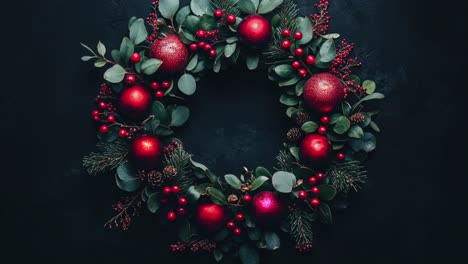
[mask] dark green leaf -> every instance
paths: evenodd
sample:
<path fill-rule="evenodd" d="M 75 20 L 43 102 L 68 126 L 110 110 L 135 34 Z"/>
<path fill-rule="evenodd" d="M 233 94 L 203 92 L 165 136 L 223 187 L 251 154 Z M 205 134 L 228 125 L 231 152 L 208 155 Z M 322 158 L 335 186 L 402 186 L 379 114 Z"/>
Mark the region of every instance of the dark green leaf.
<path fill-rule="evenodd" d="M 211 6 L 211 1 L 209 0 L 192 0 L 190 3 L 191 8 L 192 12 L 198 16 L 202 16 L 204 14 L 211 14 L 212 9 Z"/>
<path fill-rule="evenodd" d="M 192 232 L 191 227 L 189 222 L 185 217 L 180 223 L 180 225 L 178 231 L 178 238 L 184 242 L 189 242 L 192 236 Z"/>
<path fill-rule="evenodd" d="M 199 17 L 193 15 L 189 15 L 185 20 L 183 26 L 185 28 L 190 32 L 193 34 L 195 34 L 198 29 L 199 29 L 200 19 Z"/>
<path fill-rule="evenodd" d="M 147 60 L 141 65 L 141 69 L 145 75 L 151 75 L 155 73 L 163 63 L 161 60 L 153 58 Z"/>
<path fill-rule="evenodd" d="M 316 123 L 312 121 L 307 121 L 309 122 L 304 123 L 301 128 L 304 132 L 308 133 L 312 133 L 316 131 L 318 129 L 319 125 Z"/>
<path fill-rule="evenodd" d="M 268 13 L 272 11 L 278 7 L 283 3 L 283 0 L 262 0 L 259 5 L 258 8 L 258 13 L 260 14 L 264 14 Z"/>
<path fill-rule="evenodd" d="M 157 101 L 155 101 L 152 106 L 151 114 L 153 115 L 159 120 L 163 123 L 167 124 L 168 120 L 168 114 L 164 106 L 161 102 Z"/>
<path fill-rule="evenodd" d="M 255 248 L 246 244 L 242 244 L 239 251 L 239 256 L 243 264 L 258 264 L 260 263 L 259 256 Z"/>
<path fill-rule="evenodd" d="M 134 52 L 134 45 L 130 39 L 126 37 L 124 37 L 121 44 L 120 49 L 121 62 L 126 66 L 129 61 L 131 56 Z M 138 21 L 133 25 L 134 27 L 135 25 Z"/>
<path fill-rule="evenodd" d="M 302 96 L 303 93 L 303 89 L 306 81 L 301 81 L 297 83 L 295 91 L 297 96 Z"/>
<path fill-rule="evenodd" d="M 327 204 L 323 203 L 321 203 L 319 207 L 320 216 L 323 223 L 324 222 L 326 224 L 331 224 L 332 222 L 332 214 L 330 208 Z"/>
<path fill-rule="evenodd" d="M 336 48 L 333 39 L 327 39 L 322 45 L 317 56 L 317 61 L 323 63 L 328 63 L 334 60 L 336 56 Z"/>
<path fill-rule="evenodd" d="M 351 124 L 348 118 L 344 116 L 342 116 L 338 118 L 336 123 L 333 129 L 333 131 L 340 135 L 346 133 L 349 129 L 351 125 Z"/>
<path fill-rule="evenodd" d="M 269 231 L 268 231 L 263 234 L 263 239 L 261 243 L 259 243 L 259 247 L 268 250 L 275 250 L 279 248 L 280 248 L 281 242 L 279 237 L 276 233 Z"/>
<path fill-rule="evenodd" d="M 352 126 L 348 132 L 348 136 L 352 138 L 358 138 L 358 139 L 364 136 L 364 132 L 362 128 L 359 126 Z"/>
<path fill-rule="evenodd" d="M 290 150 L 290 152 L 296 160 L 300 160 L 300 156 L 299 153 L 300 151 L 298 147 L 292 147 L 288 150 Z"/>
<path fill-rule="evenodd" d="M 158 7 L 160 12 L 162 16 L 168 19 L 172 19 L 178 10 L 179 8 L 179 0 L 159 0 L 159 4 Z"/>
<path fill-rule="evenodd" d="M 381 131 L 379 127 L 375 122 L 371 121 L 370 123 L 370 127 L 376 132 L 380 132 Z"/>
<path fill-rule="evenodd" d="M 207 191 L 212 201 L 213 202 L 220 205 L 224 205 L 228 203 L 227 202 L 225 195 L 222 192 L 217 189 L 213 187 L 209 187 L 208 186 Z"/>
<path fill-rule="evenodd" d="M 251 0 L 239 0 L 237 4 L 238 9 L 242 12 L 248 14 L 255 14 L 256 12 L 256 8 L 254 4 Z"/>
<path fill-rule="evenodd" d="M 147 207 L 150 212 L 152 213 L 156 213 L 160 207 L 159 201 L 159 197 L 158 197 L 157 193 L 153 193 L 149 195 L 146 204 L 147 202 Z"/>
<path fill-rule="evenodd" d="M 158 126 L 155 132 L 155 135 L 160 136 L 169 136 L 175 133 L 174 132 L 170 127 L 159 125 L 161 126 Z"/>
<path fill-rule="evenodd" d="M 257 167 L 255 173 L 255 174 L 257 177 L 260 176 L 266 176 L 270 177 L 272 176 L 271 174 L 266 168 L 262 167 Z"/>
<path fill-rule="evenodd" d="M 367 96 L 360 100 L 360 101 L 353 105 L 353 109 L 354 109 L 362 103 L 362 102 L 372 100 L 380 99 L 384 99 L 386 97 L 383 94 L 379 93 L 374 93 L 372 94 Z"/>
<path fill-rule="evenodd" d="M 130 40 L 136 45 L 138 45 L 145 41 L 148 35 L 148 33 L 145 26 L 145 22 L 142 18 L 138 19 L 130 26 L 130 32 L 129 37 L 130 35 Z"/>
<path fill-rule="evenodd" d="M 183 93 L 187 95 L 192 95 L 195 93 L 196 89 L 196 81 L 194 77 L 192 75 L 188 74 L 183 74 L 179 80 L 178 83 L 179 90 Z"/>
<path fill-rule="evenodd" d="M 281 103 L 288 106 L 296 106 L 299 102 L 299 98 L 295 96 L 292 96 L 284 94 L 282 96 L 281 94 L 280 101 Z"/>
<path fill-rule="evenodd" d="M 232 174 L 228 174 L 224 176 L 225 181 L 232 187 L 235 189 L 240 190 L 242 184 L 238 177 Z"/>
<path fill-rule="evenodd" d="M 112 50 L 111 55 L 115 63 L 116 62 L 118 64 L 120 64 L 121 57 L 120 55 L 120 51 L 118 50 Z"/>
<path fill-rule="evenodd" d="M 370 152 L 376 148 L 376 139 L 374 135 L 372 133 L 366 132 L 363 137 L 359 139 L 355 139 L 351 141 L 350 140 L 350 145 L 353 150 L 357 152 L 360 151 Z"/>
<path fill-rule="evenodd" d="M 126 74 L 127 73 L 123 67 L 117 64 L 107 70 L 104 74 L 104 79 L 111 83 L 120 83 L 124 78 Z"/>
<path fill-rule="evenodd" d="M 191 11 L 189 6 L 185 6 L 178 11 L 176 15 L 176 21 L 179 27 L 181 26 L 187 17 L 190 13 Z"/>
<path fill-rule="evenodd" d="M 251 191 L 254 191 L 262 186 L 265 182 L 269 180 L 269 178 L 265 176 L 258 176 L 254 181 L 251 186 Z"/>
<path fill-rule="evenodd" d="M 284 87 L 293 85 L 297 83 L 300 79 L 300 77 L 296 75 L 293 75 L 295 76 L 290 79 L 286 80 L 283 80 L 281 81 L 277 84 L 281 87 Z"/>
<path fill-rule="evenodd" d="M 273 186 L 278 192 L 285 193 L 291 193 L 292 190 L 296 183 L 296 178 L 294 174 L 287 172 L 281 171 L 279 171 L 273 174 L 272 181 Z"/>
<path fill-rule="evenodd" d="M 200 22 L 200 27 L 201 29 L 211 31 L 217 28 L 218 19 L 210 15 L 206 14 L 205 14 L 201 17 Z"/>
<path fill-rule="evenodd" d="M 128 162 L 122 164 L 117 168 L 116 175 L 116 182 L 119 188 L 125 191 L 130 192 L 136 191 L 139 188 L 140 184 L 140 179 L 136 174 L 136 173 L 133 168 L 132 168 Z"/>
<path fill-rule="evenodd" d="M 275 72 L 279 77 L 284 78 L 289 78 L 294 74 L 294 70 L 291 65 L 287 64 L 281 64 L 283 65 L 276 66 L 274 69 Z"/>
<path fill-rule="evenodd" d="M 326 201 L 330 201 L 334 199 L 337 193 L 337 191 L 333 186 L 325 184 L 323 184 L 318 187 L 320 191 L 319 196 L 320 199 Z"/>
<path fill-rule="evenodd" d="M 248 230 L 248 235 L 251 240 L 256 241 L 260 240 L 261 238 L 261 234 L 262 236 L 261 230 L 259 228 L 256 228 Z"/>
<path fill-rule="evenodd" d="M 230 44 L 235 42 L 239 41 L 239 38 L 237 37 L 230 37 L 226 39 L 226 43 Z"/>
<path fill-rule="evenodd" d="M 222 260 L 223 256 L 223 254 L 219 249 L 215 248 L 213 251 L 213 255 L 216 261 L 218 262 Z"/>
<path fill-rule="evenodd" d="M 179 127 L 186 123 L 189 118 L 190 114 L 190 111 L 188 107 L 184 106 L 177 106 L 177 107 L 171 114 L 172 120 L 170 126 L 173 127 Z"/>
<path fill-rule="evenodd" d="M 351 106 L 347 101 L 343 101 L 342 104 L 343 115 L 348 116 L 351 114 L 352 107 Z"/>
<path fill-rule="evenodd" d="M 250 70 L 253 70 L 257 68 L 259 63 L 259 60 L 260 58 L 258 54 L 251 54 L 247 56 L 246 61 L 247 68 Z"/>

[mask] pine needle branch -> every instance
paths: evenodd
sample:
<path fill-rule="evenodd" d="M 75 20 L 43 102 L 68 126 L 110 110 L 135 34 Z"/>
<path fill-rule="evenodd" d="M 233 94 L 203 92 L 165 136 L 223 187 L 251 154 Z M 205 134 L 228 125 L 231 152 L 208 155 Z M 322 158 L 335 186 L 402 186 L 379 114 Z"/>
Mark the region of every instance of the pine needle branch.
<path fill-rule="evenodd" d="M 277 160 L 277 166 L 275 169 L 279 171 L 283 171 L 292 172 L 293 168 L 294 157 L 287 151 L 282 149 L 276 158 Z"/>
<path fill-rule="evenodd" d="M 182 191 L 186 191 L 190 186 L 194 184 L 194 181 L 192 172 L 190 159 L 192 155 L 187 152 L 180 146 L 176 147 L 174 151 L 168 155 L 165 155 L 164 166 L 172 166 L 177 169 L 177 174 L 174 178 L 174 183 L 180 187 Z"/>
<path fill-rule="evenodd" d="M 224 10 L 225 14 L 232 14 L 236 16 L 240 16 L 240 12 L 237 7 L 237 2 L 240 0 L 211 0 L 212 4 L 215 10 Z"/>
<path fill-rule="evenodd" d="M 106 173 L 117 168 L 121 164 L 127 160 L 128 152 L 127 146 L 119 141 L 112 143 L 98 143 L 97 146 L 98 151 L 91 153 L 83 158 L 83 166 L 89 174 L 94 176 Z"/>
<path fill-rule="evenodd" d="M 290 210 L 288 218 L 290 226 L 290 234 L 296 242 L 296 249 L 302 252 L 308 251 L 312 248 L 313 236 L 312 226 L 313 218 L 311 213 L 301 209 L 302 208 L 294 208 Z"/>
<path fill-rule="evenodd" d="M 340 192 L 348 193 L 350 191 L 354 191 L 356 192 L 360 190 L 362 185 L 367 182 L 367 173 L 364 166 L 361 166 L 359 161 L 351 161 L 349 162 L 341 163 L 333 165 L 327 173 L 332 185 Z"/>

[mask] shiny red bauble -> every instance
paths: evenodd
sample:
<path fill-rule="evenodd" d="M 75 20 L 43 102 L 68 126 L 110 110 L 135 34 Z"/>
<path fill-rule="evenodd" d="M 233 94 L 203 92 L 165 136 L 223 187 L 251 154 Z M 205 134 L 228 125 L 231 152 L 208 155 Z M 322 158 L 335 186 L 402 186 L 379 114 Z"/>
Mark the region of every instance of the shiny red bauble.
<path fill-rule="evenodd" d="M 282 49 L 286 49 L 286 50 L 290 48 L 291 46 L 291 42 L 288 40 L 284 40 L 281 44 Z"/>
<path fill-rule="evenodd" d="M 296 61 L 292 62 L 291 66 L 295 69 L 299 69 L 301 67 L 301 63 L 299 61 Z"/>
<path fill-rule="evenodd" d="M 176 185 L 177 186 L 173 186 L 172 185 L 171 190 L 173 194 L 178 194 L 180 191 L 180 187 Z"/>
<path fill-rule="evenodd" d="M 330 112 L 341 102 L 344 97 L 344 89 L 343 85 L 339 79 L 335 76 L 329 73 L 320 73 L 313 76 L 305 83 L 304 88 L 303 96 L 304 100 L 308 106 L 317 111 L 322 112 Z"/>
<path fill-rule="evenodd" d="M 131 157 L 137 166 L 141 168 L 145 168 L 150 169 L 154 168 L 158 166 L 163 156 L 163 147 L 161 141 L 157 137 L 150 135 L 144 135 L 136 138 L 132 143 L 130 147 L 130 153 Z"/>
<path fill-rule="evenodd" d="M 238 32 L 240 39 L 243 44 L 255 47 L 262 47 L 268 43 L 272 35 L 272 30 L 271 25 L 269 21 L 263 17 L 259 15 L 251 15 L 242 20 L 238 27 Z"/>
<path fill-rule="evenodd" d="M 320 126 L 317 131 L 318 131 L 318 133 L 322 135 L 326 134 L 327 130 L 328 129 L 324 126 Z"/>
<path fill-rule="evenodd" d="M 312 55 L 310 55 L 306 57 L 306 63 L 310 65 L 311 65 L 315 64 L 316 58 Z"/>
<path fill-rule="evenodd" d="M 319 173 L 316 174 L 317 181 L 318 180 L 324 180 L 326 176 L 324 173 L 319 172 Z"/>
<path fill-rule="evenodd" d="M 163 62 L 158 70 L 159 73 L 170 75 L 178 73 L 184 70 L 188 62 L 189 57 L 189 53 L 187 48 L 185 44 L 181 41 L 179 37 L 175 35 L 166 35 L 165 37 L 156 39 L 151 46 L 149 54 L 151 58 L 155 58 L 160 60 Z"/>
<path fill-rule="evenodd" d="M 130 74 L 126 76 L 125 79 L 125 83 L 128 85 L 132 85 L 136 83 L 136 76 L 132 74 Z"/>
<path fill-rule="evenodd" d="M 295 55 L 298 56 L 302 56 L 304 53 L 304 49 L 300 48 L 297 48 L 295 51 Z"/>
<path fill-rule="evenodd" d="M 119 101 L 119 107 L 124 115 L 133 119 L 140 119 L 145 117 L 152 103 L 151 93 L 143 87 L 139 85 L 135 85 L 131 87 L 123 90 L 120 96 Z"/>
<path fill-rule="evenodd" d="M 285 208 L 283 204 L 273 192 L 265 191 L 258 194 L 253 198 L 252 205 L 252 215 L 255 222 L 262 225 L 274 225 L 280 223 L 285 213 Z"/>
<path fill-rule="evenodd" d="M 315 163 L 317 166 L 327 161 L 332 150 L 331 144 L 327 137 L 322 135 L 316 134 L 312 134 L 305 137 L 301 143 L 300 150 L 301 156 L 304 162 L 309 163 Z"/>
<path fill-rule="evenodd" d="M 226 227 L 231 229 L 235 227 L 235 223 L 231 221 L 229 222 L 228 222 L 226 226 L 228 226 Z"/>
<path fill-rule="evenodd" d="M 294 34 L 294 39 L 298 40 L 302 39 L 303 36 L 302 32 L 297 32 L 295 33 Z"/>
<path fill-rule="evenodd" d="M 171 195 L 172 191 L 171 187 L 167 186 L 165 187 L 164 187 L 162 191 L 163 195 L 167 196 Z"/>
<path fill-rule="evenodd" d="M 328 125 L 330 122 L 330 118 L 327 116 L 323 116 L 321 117 L 321 121 L 324 125 Z"/>
<path fill-rule="evenodd" d="M 282 36 L 286 38 L 289 38 L 291 34 L 290 30 L 288 29 L 284 29 L 282 32 Z"/>
<path fill-rule="evenodd" d="M 239 213 L 239 215 L 238 213 L 235 217 L 235 219 L 237 222 L 241 222 L 245 220 L 245 216 L 244 215 Z"/>
<path fill-rule="evenodd" d="M 200 204 L 197 210 L 197 220 L 200 227 L 206 231 L 212 231 L 210 232 L 216 231 L 224 227 L 225 222 L 226 218 L 226 213 L 224 207 L 216 204 Z"/>
<path fill-rule="evenodd" d="M 224 13 L 223 11 L 218 9 L 219 10 L 215 10 L 213 14 L 215 15 L 213 16 L 219 19 L 223 17 Z"/>

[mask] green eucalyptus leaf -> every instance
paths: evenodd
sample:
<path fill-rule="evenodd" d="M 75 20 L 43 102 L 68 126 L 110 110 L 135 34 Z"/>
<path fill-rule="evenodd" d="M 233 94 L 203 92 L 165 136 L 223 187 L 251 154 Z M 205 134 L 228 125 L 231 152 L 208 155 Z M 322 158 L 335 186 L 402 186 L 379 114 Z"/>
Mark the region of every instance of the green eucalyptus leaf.
<path fill-rule="evenodd" d="M 80 43 L 81 46 L 86 49 L 92 54 L 96 56 L 97 56 L 95 52 L 88 46 L 83 43 Z"/>
<path fill-rule="evenodd" d="M 369 125 L 370 125 L 370 126 L 374 131 L 380 133 L 378 132 L 382 132 L 381 131 L 378 125 L 373 121 L 371 121 Z"/>
<path fill-rule="evenodd" d="M 105 60 L 99 59 L 100 60 L 96 60 L 94 63 L 94 66 L 98 68 L 104 67 L 107 63 Z"/>
<path fill-rule="evenodd" d="M 251 0 L 240 0 L 237 2 L 237 6 L 240 11 L 246 14 L 255 14 L 256 12 L 256 8 L 254 4 Z"/>
<path fill-rule="evenodd" d="M 145 26 L 145 22 L 144 20 L 140 18 L 133 22 L 131 26 L 130 27 L 130 34 L 129 32 L 130 40 L 136 45 L 138 45 L 145 41 L 148 36 L 148 33 Z"/>
<path fill-rule="evenodd" d="M 258 253 L 255 248 L 247 244 L 242 244 L 239 250 L 239 256 L 241 260 L 242 264 L 258 264 L 260 263 L 260 259 Z"/>
<path fill-rule="evenodd" d="M 247 56 L 246 61 L 247 68 L 250 70 L 253 70 L 257 68 L 259 64 L 260 56 L 257 54 L 251 54 Z"/>
<path fill-rule="evenodd" d="M 117 64 L 107 70 L 104 74 L 104 79 L 109 82 L 112 83 L 120 83 L 124 78 L 127 72 L 126 71 L 123 67 Z"/>
<path fill-rule="evenodd" d="M 333 39 L 329 39 L 325 41 L 320 48 L 319 52 L 317 56 L 316 60 L 321 63 L 328 63 L 334 60 L 336 56 L 336 48 Z"/>
<path fill-rule="evenodd" d="M 192 236 L 192 232 L 190 223 L 189 223 L 188 219 L 184 218 L 180 223 L 178 231 L 178 238 L 184 242 L 189 242 Z"/>
<path fill-rule="evenodd" d="M 312 133 L 316 131 L 318 129 L 319 125 L 316 123 L 312 121 L 307 121 L 309 122 L 304 123 L 301 128 L 304 132 L 308 133 Z"/>
<path fill-rule="evenodd" d="M 291 147 L 289 150 L 291 154 L 291 156 L 292 154 L 294 158 L 299 161 L 300 159 L 300 149 L 297 147 Z"/>
<path fill-rule="evenodd" d="M 192 12 L 198 16 L 202 16 L 204 14 L 211 14 L 212 9 L 210 0 L 191 0 L 190 5 Z"/>
<path fill-rule="evenodd" d="M 237 46 L 237 43 L 235 42 L 233 43 L 229 44 L 228 43 L 225 47 L 224 53 L 227 58 L 229 58 L 233 55 L 236 50 Z"/>
<path fill-rule="evenodd" d="M 347 117 L 343 116 L 342 116 L 338 118 L 335 125 L 333 129 L 333 131 L 340 135 L 346 133 L 349 129 L 351 125 L 350 121 Z"/>
<path fill-rule="evenodd" d="M 100 55 L 104 57 L 106 53 L 106 48 L 104 44 L 100 41 L 99 41 L 97 45 L 97 50 Z"/>
<path fill-rule="evenodd" d="M 140 179 L 136 174 L 135 170 L 131 167 L 129 162 L 125 162 L 118 167 L 116 171 L 116 182 L 118 187 L 122 190 L 129 192 L 133 192 L 137 190 L 140 186 Z"/>
<path fill-rule="evenodd" d="M 358 139 L 364 136 L 364 132 L 362 128 L 359 126 L 353 126 L 349 129 L 348 133 L 348 136 L 352 138 L 356 138 Z"/>
<path fill-rule="evenodd" d="M 352 110 L 352 106 L 346 101 L 343 101 L 342 104 L 343 115 L 348 116 L 350 115 Z"/>
<path fill-rule="evenodd" d="M 164 124 L 168 124 L 169 121 L 168 114 L 163 104 L 159 101 L 156 101 L 152 104 L 151 113 L 153 115 Z"/>
<path fill-rule="evenodd" d="M 326 224 L 331 224 L 332 222 L 332 215 L 330 207 L 326 204 L 325 203 L 321 203 L 319 207 L 319 212 L 321 221 Z"/>
<path fill-rule="evenodd" d="M 295 76 L 290 79 L 286 80 L 283 80 L 281 81 L 277 84 L 281 87 L 285 87 L 289 86 L 294 85 L 300 80 L 300 77 L 296 75 L 293 75 Z"/>
<path fill-rule="evenodd" d="M 297 83 L 295 88 L 295 92 L 297 96 L 302 96 L 303 93 L 303 89 L 306 81 L 304 80 L 302 81 L 301 81 Z"/>
<path fill-rule="evenodd" d="M 85 62 L 86 62 L 92 59 L 93 59 L 98 57 L 92 56 L 83 56 L 82 58 L 81 56 L 81 60 Z"/>
<path fill-rule="evenodd" d="M 242 184 L 238 177 L 232 174 L 228 174 L 224 176 L 225 181 L 232 187 L 235 189 L 240 190 L 242 185 Z"/>
<path fill-rule="evenodd" d="M 362 84 L 363 88 L 365 89 L 367 94 L 369 95 L 374 93 L 376 89 L 376 83 L 373 81 L 369 80 L 365 80 Z"/>
<path fill-rule="evenodd" d="M 310 19 L 306 17 L 298 17 L 296 20 L 297 27 L 296 31 L 298 32 L 302 32 L 303 36 L 302 39 L 298 40 L 296 43 L 299 45 L 303 45 L 309 43 L 313 38 L 313 33 L 312 24 Z"/>
<path fill-rule="evenodd" d="M 290 64 L 281 64 L 283 65 L 276 66 L 274 69 L 275 72 L 279 77 L 284 78 L 288 78 L 292 76 L 294 74 L 294 70 Z"/>
<path fill-rule="evenodd" d="M 115 63 L 116 62 L 118 64 L 122 63 L 121 62 L 121 58 L 120 51 L 118 50 L 112 50 L 111 53 L 111 55 Z"/>
<path fill-rule="evenodd" d="M 283 0 L 262 0 L 259 5 L 258 8 L 258 13 L 260 14 L 264 14 L 268 13 L 272 11 L 278 7 L 283 3 Z"/>
<path fill-rule="evenodd" d="M 213 187 L 208 187 L 207 189 L 207 193 L 208 193 L 212 201 L 213 202 L 220 205 L 224 205 L 227 204 L 227 200 L 224 194 L 219 190 Z"/>
<path fill-rule="evenodd" d="M 124 64 L 125 65 L 127 65 L 129 61 L 131 56 L 134 52 L 134 45 L 132 41 L 129 38 L 125 37 L 124 37 L 121 44 L 120 49 L 120 54 L 121 58 L 120 62 Z M 137 22 L 138 24 L 138 21 L 133 25 L 134 27 Z"/>
<path fill-rule="evenodd" d="M 299 103 L 299 99 L 298 97 L 284 94 L 282 96 L 281 94 L 280 101 L 281 103 L 288 106 L 295 106 Z"/>
<path fill-rule="evenodd" d="M 179 0 L 159 0 L 159 3 L 158 8 L 160 12 L 163 17 L 168 19 L 172 19 L 178 10 L 179 8 L 180 3 Z"/>
<path fill-rule="evenodd" d="M 195 34 L 199 28 L 200 20 L 200 18 L 196 16 L 192 15 L 188 15 L 183 24 L 183 27 L 189 31 L 190 33 Z"/>
<path fill-rule="evenodd" d="M 386 97 L 383 94 L 379 93 L 372 93 L 374 94 L 367 95 L 367 96 L 363 98 L 355 104 L 353 105 L 353 109 L 354 109 L 360 105 L 362 103 L 366 101 L 372 100 L 376 100 L 383 99 Z"/>
<path fill-rule="evenodd" d="M 128 29 L 130 30 L 131 27 L 134 23 L 135 21 L 136 23 L 137 19 L 136 17 L 131 17 L 128 23 Z"/>
<path fill-rule="evenodd" d="M 197 65 L 198 61 L 198 53 L 194 55 L 187 65 L 186 69 L 187 71 L 191 71 L 195 69 Z"/>
<path fill-rule="evenodd" d="M 213 255 L 215 260 L 218 262 L 220 262 L 223 258 L 223 252 L 220 250 L 216 248 L 213 251 Z"/>
<path fill-rule="evenodd" d="M 262 186 L 265 182 L 269 180 L 269 178 L 265 176 L 258 176 L 254 181 L 251 186 L 251 191 L 254 191 Z"/>
<path fill-rule="evenodd" d="M 319 186 L 318 187 L 320 191 L 319 196 L 320 200 L 326 201 L 330 201 L 334 199 L 337 193 L 337 191 L 333 186 L 325 184 Z"/>
<path fill-rule="evenodd" d="M 200 22 L 200 28 L 204 30 L 208 30 L 209 31 L 217 29 L 218 19 L 210 15 L 206 14 L 205 14 L 201 17 Z"/>
<path fill-rule="evenodd" d="M 239 38 L 235 36 L 234 37 L 230 37 L 226 39 L 226 43 L 230 44 L 235 42 L 239 41 Z"/>
<path fill-rule="evenodd" d="M 159 198 L 157 194 L 158 193 L 153 193 L 149 195 L 146 203 L 147 205 L 148 210 L 152 213 L 156 213 L 159 209 L 160 207 Z"/>
<path fill-rule="evenodd" d="M 176 21 L 179 27 L 181 26 L 187 17 L 191 12 L 190 8 L 189 6 L 185 6 L 178 11 L 176 15 Z"/>
<path fill-rule="evenodd" d="M 257 177 L 260 176 L 266 176 L 270 177 L 272 176 L 271 174 L 266 168 L 262 167 L 257 167 L 255 173 L 255 174 Z"/>
<path fill-rule="evenodd" d="M 255 228 L 253 229 L 249 229 L 248 232 L 248 237 L 253 241 L 257 241 L 261 239 L 262 234 L 260 229 L 259 228 Z"/>
<path fill-rule="evenodd" d="M 188 120 L 190 115 L 190 111 L 188 107 L 184 106 L 177 106 L 175 110 L 171 113 L 172 120 L 170 126 L 173 127 L 180 127 L 185 124 Z"/>
<path fill-rule="evenodd" d="M 141 66 L 141 72 L 142 70 L 145 75 L 151 75 L 155 73 L 159 69 L 163 62 L 161 60 L 153 58 L 150 59 L 146 60 Z"/>
<path fill-rule="evenodd" d="M 365 132 L 363 137 L 359 139 L 354 139 L 349 143 L 351 147 L 355 152 L 361 151 L 368 152 L 366 153 L 373 151 L 376 147 L 376 140 L 375 136 L 371 133 L 367 132 Z"/>
<path fill-rule="evenodd" d="M 178 82 L 178 86 L 180 91 L 185 94 L 188 95 L 192 95 L 195 93 L 196 89 L 196 81 L 194 77 L 190 74 L 188 74 L 186 73 L 181 76 Z"/>
<path fill-rule="evenodd" d="M 270 250 L 275 250 L 279 248 L 280 248 L 281 242 L 280 238 L 279 237 L 276 233 L 269 231 L 268 231 L 263 234 L 263 238 L 261 242 L 259 243 L 259 247 L 263 249 Z"/>
<path fill-rule="evenodd" d="M 295 186 L 296 182 L 296 178 L 294 174 L 287 172 L 281 171 L 277 171 L 279 172 L 274 173 L 272 178 L 272 182 L 273 186 L 278 192 L 283 193 L 291 193 L 294 186 Z"/>

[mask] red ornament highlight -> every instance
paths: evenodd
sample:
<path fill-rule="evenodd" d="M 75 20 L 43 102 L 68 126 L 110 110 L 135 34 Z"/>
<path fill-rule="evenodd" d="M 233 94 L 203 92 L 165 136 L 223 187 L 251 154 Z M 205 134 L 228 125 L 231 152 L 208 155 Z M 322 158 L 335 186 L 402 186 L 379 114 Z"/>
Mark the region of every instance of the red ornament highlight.
<path fill-rule="evenodd" d="M 124 89 L 120 96 L 119 101 L 119 107 L 124 115 L 133 119 L 140 119 L 144 117 L 148 111 L 152 103 L 151 94 L 148 90 L 143 87 L 139 85 L 135 85 L 127 89 Z"/>
<path fill-rule="evenodd" d="M 216 204 L 203 204 L 198 207 L 197 212 L 197 220 L 201 228 L 202 228 L 206 231 L 210 231 L 211 232 L 216 231 L 220 229 L 224 226 L 226 219 L 226 215 L 224 207 Z"/>
<path fill-rule="evenodd" d="M 332 74 L 328 73 L 320 73 L 313 76 L 305 83 L 303 96 L 304 100 L 309 107 L 317 111 L 325 113 L 331 111 L 341 102 L 345 95 L 344 91 L 344 87 L 340 80 Z"/>
<path fill-rule="evenodd" d="M 263 17 L 259 15 L 250 15 L 243 20 L 239 25 L 238 32 L 241 42 L 246 45 L 250 45 L 254 47 L 262 47 L 268 43 L 272 35 L 272 30 L 271 25 L 269 21 Z"/>
<path fill-rule="evenodd" d="M 133 142 L 130 147 L 130 154 L 132 158 L 138 167 L 150 169 L 158 166 L 163 156 L 163 147 L 161 141 L 157 137 L 150 135 L 144 135 L 136 138 Z M 171 191 L 169 188 L 169 195 Z"/>
<path fill-rule="evenodd" d="M 258 194 L 253 198 L 252 207 L 252 215 L 255 222 L 264 225 L 274 225 L 279 223 L 282 219 L 285 213 L 285 207 L 279 199 L 273 192 L 266 191 Z"/>
<path fill-rule="evenodd" d="M 315 163 L 318 165 L 320 165 L 327 161 L 328 161 L 332 148 L 331 144 L 327 137 L 322 135 L 316 134 L 311 134 L 306 137 L 302 142 L 300 147 L 300 151 L 302 159 L 307 163 Z"/>
<path fill-rule="evenodd" d="M 189 53 L 187 48 L 177 35 L 168 35 L 163 38 L 159 38 L 154 41 L 150 49 L 149 57 L 161 60 L 163 62 L 158 71 L 160 73 L 170 75 L 180 72 L 185 69 L 188 62 L 189 57 Z"/>

